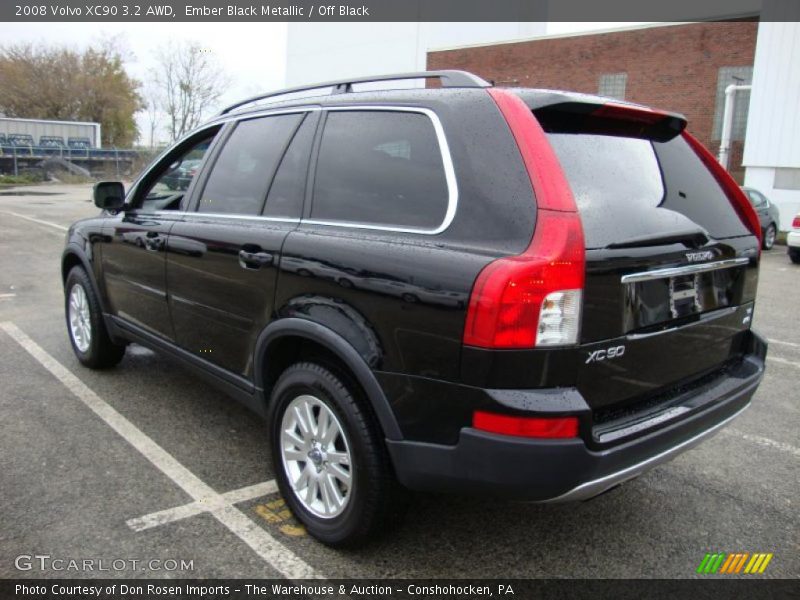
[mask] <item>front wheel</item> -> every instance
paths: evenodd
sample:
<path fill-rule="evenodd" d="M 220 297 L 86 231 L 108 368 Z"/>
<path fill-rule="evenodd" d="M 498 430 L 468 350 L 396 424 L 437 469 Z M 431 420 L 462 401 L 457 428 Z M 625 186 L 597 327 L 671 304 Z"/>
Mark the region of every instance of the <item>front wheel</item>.
<path fill-rule="evenodd" d="M 763 250 L 771 250 L 774 245 L 776 238 L 777 234 L 777 230 L 775 224 L 770 224 L 764 232 L 762 246 Z"/>
<path fill-rule="evenodd" d="M 294 514 L 314 537 L 326 544 L 339 547 L 360 545 L 373 537 L 400 514 L 403 494 L 392 474 L 388 456 L 374 419 L 360 399 L 354 386 L 332 371 L 318 364 L 306 362 L 293 365 L 284 371 L 273 389 L 269 421 L 272 460 L 278 485 L 282 495 Z"/>
<path fill-rule="evenodd" d="M 119 363 L 125 352 L 125 346 L 114 343 L 108 335 L 102 315 L 100 304 L 86 272 L 80 267 L 74 267 L 67 276 L 65 287 L 65 308 L 67 328 L 71 344 L 78 360 L 85 366 L 96 369 L 112 367 Z"/>

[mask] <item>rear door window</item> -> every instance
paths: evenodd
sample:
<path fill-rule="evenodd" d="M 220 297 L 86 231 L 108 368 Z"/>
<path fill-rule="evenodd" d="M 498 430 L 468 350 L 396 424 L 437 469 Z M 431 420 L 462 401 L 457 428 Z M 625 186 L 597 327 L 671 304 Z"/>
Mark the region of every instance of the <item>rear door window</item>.
<path fill-rule="evenodd" d="M 302 124 L 295 134 L 280 164 L 270 188 L 264 214 L 269 217 L 298 219 L 302 216 L 303 202 L 305 193 L 308 170 L 308 164 L 317 123 L 317 115 L 309 114 L 304 119 Z"/>
<path fill-rule="evenodd" d="M 447 212 L 449 196 L 442 155 L 432 121 L 427 115 L 415 112 L 375 111 L 331 111 L 327 117 L 317 161 L 311 216 L 312 220 L 405 228 L 435 229 L 443 223 Z"/>
<path fill-rule="evenodd" d="M 210 173 L 197 208 L 197 212 L 253 215 L 260 215 L 264 205 L 269 184 L 281 158 L 297 126 L 302 118 L 303 114 L 288 114 L 253 119 L 240 122 L 225 143 Z"/>

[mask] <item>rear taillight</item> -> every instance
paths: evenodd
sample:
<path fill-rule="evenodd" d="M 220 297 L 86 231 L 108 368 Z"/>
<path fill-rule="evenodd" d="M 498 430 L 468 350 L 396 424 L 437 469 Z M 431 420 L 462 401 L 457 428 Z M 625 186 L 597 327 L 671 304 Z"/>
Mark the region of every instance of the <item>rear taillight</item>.
<path fill-rule="evenodd" d="M 465 345 L 487 348 L 524 348 L 571 345 L 578 343 L 585 272 L 585 251 L 582 227 L 569 184 L 543 130 L 528 107 L 514 93 L 493 87 L 489 90 L 506 120 L 517 143 L 531 181 L 538 207 L 534 236 L 528 248 L 520 255 L 501 258 L 487 265 L 478 276 L 471 294 L 463 340 Z"/>
<path fill-rule="evenodd" d="M 693 136 L 686 131 L 681 134 L 687 142 L 714 177 L 726 195 L 744 224 L 759 241 L 759 249 L 761 245 L 761 239 L 762 233 L 759 218 L 753 206 L 743 191 L 728 172 L 706 148 Z"/>
<path fill-rule="evenodd" d="M 573 438 L 578 437 L 579 424 L 577 417 L 527 417 L 504 415 L 476 410 L 473 415 L 473 427 L 478 430 L 505 435 L 524 437 L 543 438 Z"/>
<path fill-rule="evenodd" d="M 795 229 L 800 229 L 800 215 L 798 215 L 794 217 L 792 224 L 792 228 Z"/>
<path fill-rule="evenodd" d="M 470 299 L 463 344 L 487 348 L 530 348 L 536 346 L 568 345 L 577 343 L 579 330 L 584 279 L 584 254 L 582 228 L 577 214 L 540 210 L 537 214 L 536 230 L 531 245 L 522 255 L 501 258 L 491 263 L 482 270 L 474 285 Z"/>

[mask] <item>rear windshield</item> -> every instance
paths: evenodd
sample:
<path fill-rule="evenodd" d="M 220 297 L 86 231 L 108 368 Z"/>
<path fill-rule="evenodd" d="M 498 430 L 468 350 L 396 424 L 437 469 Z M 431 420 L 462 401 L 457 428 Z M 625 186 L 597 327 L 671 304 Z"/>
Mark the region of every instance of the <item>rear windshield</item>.
<path fill-rule="evenodd" d="M 718 184 L 681 135 L 663 143 L 639 138 L 592 134 L 549 132 L 548 137 L 565 171 L 581 214 L 587 248 L 602 248 L 650 238 L 654 240 L 704 231 L 716 239 L 750 234 Z"/>

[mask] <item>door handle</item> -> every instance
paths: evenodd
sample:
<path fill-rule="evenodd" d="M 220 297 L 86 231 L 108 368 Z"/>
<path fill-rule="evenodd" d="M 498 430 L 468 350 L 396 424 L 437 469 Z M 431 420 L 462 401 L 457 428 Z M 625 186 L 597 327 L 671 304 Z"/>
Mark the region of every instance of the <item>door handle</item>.
<path fill-rule="evenodd" d="M 239 263 L 242 268 L 255 270 L 259 269 L 263 266 L 268 266 L 272 264 L 273 260 L 273 254 L 264 251 L 259 248 L 258 250 L 249 250 L 244 248 L 239 251 Z"/>

